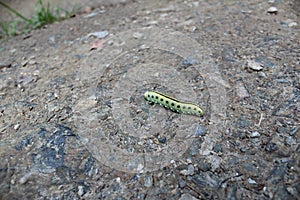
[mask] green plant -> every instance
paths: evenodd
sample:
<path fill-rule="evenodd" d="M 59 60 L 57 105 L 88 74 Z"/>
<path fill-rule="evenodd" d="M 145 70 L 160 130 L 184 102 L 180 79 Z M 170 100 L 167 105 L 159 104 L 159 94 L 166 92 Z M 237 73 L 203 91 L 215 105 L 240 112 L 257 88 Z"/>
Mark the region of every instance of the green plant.
<path fill-rule="evenodd" d="M 54 22 L 59 20 L 59 10 L 57 7 L 56 12 L 57 10 L 56 15 L 52 13 L 52 11 L 50 9 L 49 1 L 45 7 L 42 0 L 38 0 L 35 6 L 36 14 L 33 18 L 32 21 L 31 25 L 32 25 L 34 29 L 42 27 L 43 25 L 50 24 Z"/>
<path fill-rule="evenodd" d="M 10 23 L 0 22 L 0 26 L 2 30 L 1 30 L 0 34 L 0 38 L 1 38 L 3 34 L 10 37 L 11 36 L 13 36 L 17 34 L 16 28 L 18 23 L 17 21 L 14 21 Z M 2 32 L 4 33 L 1 33 Z"/>
<path fill-rule="evenodd" d="M 70 17 L 75 14 L 73 9 L 71 12 L 69 12 L 61 9 L 57 7 L 54 13 L 50 8 L 50 6 L 49 1 L 45 7 L 43 0 L 37 0 L 36 4 L 35 5 L 35 15 L 30 18 L 30 19 L 24 16 L 17 11 L 5 4 L 1 2 L 0 1 L 0 6 L 2 6 L 10 11 L 17 16 L 22 20 L 21 22 L 16 20 L 12 22 L 0 22 L 0 28 L 2 29 L 0 32 L 0 39 L 2 34 L 2 33 L 7 36 L 11 36 L 15 35 L 20 32 L 22 33 L 31 31 L 31 30 L 40 28 L 41 27 L 47 24 L 50 24 L 57 21 Z M 60 17 L 62 12 L 64 12 L 64 17 Z"/>

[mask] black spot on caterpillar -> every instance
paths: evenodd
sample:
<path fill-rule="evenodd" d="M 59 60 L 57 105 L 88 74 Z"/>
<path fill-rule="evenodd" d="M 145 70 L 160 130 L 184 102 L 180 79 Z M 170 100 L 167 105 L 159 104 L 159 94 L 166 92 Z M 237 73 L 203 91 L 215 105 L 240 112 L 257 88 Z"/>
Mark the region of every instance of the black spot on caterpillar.
<path fill-rule="evenodd" d="M 148 91 L 144 93 L 144 97 L 147 101 L 159 104 L 165 107 L 166 108 L 179 113 L 195 115 L 201 117 L 204 115 L 204 111 L 197 105 L 192 103 L 181 102 L 178 100 L 174 98 L 158 92 L 150 91 Z"/>

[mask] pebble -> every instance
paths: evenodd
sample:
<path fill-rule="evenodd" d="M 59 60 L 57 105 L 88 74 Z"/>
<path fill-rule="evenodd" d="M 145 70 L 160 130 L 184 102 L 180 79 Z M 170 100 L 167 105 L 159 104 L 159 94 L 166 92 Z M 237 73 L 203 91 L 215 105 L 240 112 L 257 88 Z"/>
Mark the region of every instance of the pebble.
<path fill-rule="evenodd" d="M 14 130 L 18 130 L 20 128 L 20 124 L 16 124 L 14 127 Z"/>
<path fill-rule="evenodd" d="M 278 9 L 277 8 L 272 6 L 273 7 L 271 7 L 266 11 L 269 13 L 273 14 L 277 14 L 278 13 Z"/>
<path fill-rule="evenodd" d="M 288 27 L 294 27 L 298 25 L 297 22 L 290 22 L 289 24 L 288 22 Z"/>
<path fill-rule="evenodd" d="M 187 184 L 185 180 L 181 179 L 179 181 L 179 187 L 182 188 L 186 187 Z"/>
<path fill-rule="evenodd" d="M 99 38 L 100 39 L 104 38 L 109 34 L 108 31 L 102 31 L 98 32 L 93 32 L 88 34 L 87 37 L 93 36 Z"/>
<path fill-rule="evenodd" d="M 260 136 L 260 133 L 257 131 L 253 131 L 255 132 L 250 133 L 250 137 L 252 138 L 256 138 Z"/>
<path fill-rule="evenodd" d="M 263 64 L 252 60 L 248 60 L 247 63 L 248 68 L 249 68 L 255 71 L 259 71 L 263 69 L 264 68 Z"/>
<path fill-rule="evenodd" d="M 166 137 L 158 137 L 158 141 L 163 144 L 165 144 L 167 141 Z"/>
<path fill-rule="evenodd" d="M 25 184 L 27 181 L 28 183 L 28 181 L 32 175 L 32 173 L 27 173 L 22 177 L 20 178 L 19 183 L 21 184 Z"/>
<path fill-rule="evenodd" d="M 181 170 L 180 173 L 181 174 L 185 176 L 189 175 L 189 174 L 188 170 L 184 169 L 185 170 Z"/>
<path fill-rule="evenodd" d="M 152 176 L 145 176 L 144 181 L 144 186 L 147 187 L 151 187 L 153 184 L 153 180 Z"/>
<path fill-rule="evenodd" d="M 189 164 L 193 163 L 192 162 L 192 159 L 191 158 L 187 158 L 186 162 Z"/>
<path fill-rule="evenodd" d="M 266 75 L 265 73 L 260 71 L 259 73 L 258 71 L 258 76 L 263 78 L 267 76 Z"/>
<path fill-rule="evenodd" d="M 195 171 L 194 167 L 191 163 L 189 166 L 188 164 L 188 169 L 187 170 L 189 174 L 190 175 L 194 175 L 194 171 Z"/>
<path fill-rule="evenodd" d="M 99 118 L 102 120 L 106 120 L 108 118 L 108 114 L 103 112 L 104 113 L 100 113 L 99 116 Z"/>
<path fill-rule="evenodd" d="M 284 26 L 290 27 L 294 27 L 298 25 L 299 24 L 291 19 L 287 19 L 280 22 L 280 24 Z"/>
<path fill-rule="evenodd" d="M 254 180 L 250 178 L 248 180 L 249 185 L 250 184 L 256 184 L 258 183 Z"/>
<path fill-rule="evenodd" d="M 207 163 L 203 162 L 202 161 L 199 165 L 199 169 L 204 172 L 209 171 L 211 169 L 211 165 Z"/>
<path fill-rule="evenodd" d="M 78 185 L 78 193 L 76 193 L 80 196 L 83 196 L 84 192 L 84 187 L 80 185 L 79 187 Z"/>
<path fill-rule="evenodd" d="M 279 149 L 276 143 L 272 142 L 270 142 L 266 145 L 265 150 L 269 152 L 275 151 Z"/>
<path fill-rule="evenodd" d="M 246 88 L 245 87 L 243 82 L 239 81 L 238 83 L 237 81 L 236 88 L 236 95 L 237 95 L 239 99 L 243 99 L 248 97 L 250 96 Z"/>
<path fill-rule="evenodd" d="M 213 148 L 213 151 L 217 153 L 222 152 L 222 146 L 219 144 L 215 144 Z"/>

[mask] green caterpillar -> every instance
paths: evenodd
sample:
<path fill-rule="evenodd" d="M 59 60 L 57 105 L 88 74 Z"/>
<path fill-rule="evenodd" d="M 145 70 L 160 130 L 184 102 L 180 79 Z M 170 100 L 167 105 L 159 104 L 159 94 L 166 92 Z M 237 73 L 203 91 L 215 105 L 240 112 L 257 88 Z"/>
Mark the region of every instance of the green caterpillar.
<path fill-rule="evenodd" d="M 170 109 L 179 113 L 195 115 L 201 117 L 204 115 L 204 112 L 198 105 L 190 103 L 182 102 L 174 98 L 158 92 L 150 91 L 148 91 L 144 93 L 144 98 L 148 101 L 159 104 L 163 106 L 168 109 Z"/>

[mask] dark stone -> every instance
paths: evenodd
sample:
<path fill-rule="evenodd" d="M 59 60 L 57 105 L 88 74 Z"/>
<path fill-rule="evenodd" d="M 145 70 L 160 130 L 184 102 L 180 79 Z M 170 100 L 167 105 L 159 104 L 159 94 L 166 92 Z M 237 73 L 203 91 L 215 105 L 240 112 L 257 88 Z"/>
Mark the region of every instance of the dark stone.
<path fill-rule="evenodd" d="M 220 152 L 224 151 L 223 150 L 221 144 L 215 144 L 213 148 L 213 151 L 217 153 Z"/>
<path fill-rule="evenodd" d="M 266 145 L 265 150 L 269 152 L 275 151 L 279 149 L 276 143 L 270 142 Z"/>
<path fill-rule="evenodd" d="M 206 162 L 201 162 L 198 167 L 199 167 L 200 170 L 205 172 L 210 170 L 211 168 L 211 164 L 205 163 Z"/>
<path fill-rule="evenodd" d="M 292 136 L 296 134 L 298 132 L 299 128 L 300 127 L 294 126 L 296 127 L 292 127 L 289 134 Z"/>
<path fill-rule="evenodd" d="M 220 182 L 219 178 L 212 173 L 210 172 L 206 172 L 208 173 L 201 173 L 197 175 L 193 176 L 192 181 L 200 187 L 209 187 L 213 189 L 218 189 L 220 184 Z"/>
<path fill-rule="evenodd" d="M 167 140 L 166 137 L 158 137 L 159 142 L 165 144 Z"/>

